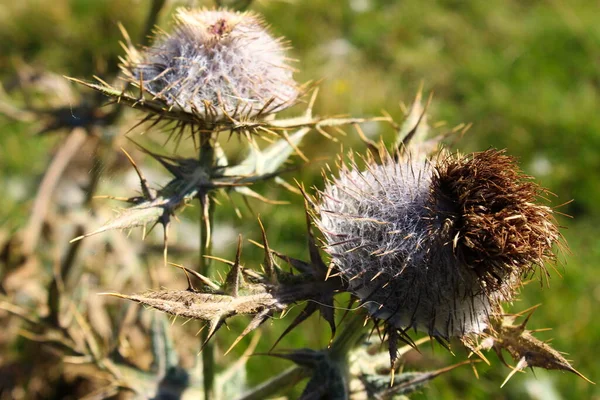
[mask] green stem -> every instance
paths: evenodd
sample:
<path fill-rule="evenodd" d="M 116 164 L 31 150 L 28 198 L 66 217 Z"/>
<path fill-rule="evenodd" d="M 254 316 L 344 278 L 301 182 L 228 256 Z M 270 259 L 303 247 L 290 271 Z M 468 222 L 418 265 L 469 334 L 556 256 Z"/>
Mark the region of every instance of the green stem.
<path fill-rule="evenodd" d="M 366 317 L 365 313 L 362 309 L 348 315 L 348 319 L 341 333 L 333 342 L 329 351 L 330 358 L 336 361 L 341 361 L 345 360 L 349 352 L 360 344 L 365 334 L 364 322 Z"/>
<path fill-rule="evenodd" d="M 202 352 L 203 372 L 203 382 L 204 386 L 205 400 L 211 400 L 214 396 L 215 366 L 215 350 L 213 342 L 208 340 L 209 329 L 204 329 L 201 335 L 201 339 L 203 346 Z M 199 270 L 202 275 L 209 276 L 210 268 L 210 259 L 203 256 L 211 255 L 212 245 L 211 247 L 210 232 L 207 228 L 207 224 L 201 222 L 201 230 L 200 261 Z M 213 206 L 208 195 L 204 200 L 208 203 L 206 207 L 208 211 L 208 224 L 212 226 L 213 214 Z"/>
<path fill-rule="evenodd" d="M 365 314 L 364 310 L 359 310 L 347 316 L 348 320 L 345 325 L 340 335 L 336 337 L 328 352 L 329 356 L 333 363 L 337 364 L 338 368 L 342 371 L 345 378 L 345 382 L 347 393 L 349 393 L 350 387 L 349 389 L 350 375 L 348 357 L 350 352 L 355 348 L 361 344 L 366 334 L 364 325 L 365 319 Z"/>
<path fill-rule="evenodd" d="M 210 276 L 211 264 L 210 259 L 206 257 L 212 254 L 212 227 L 214 216 L 214 206 L 208 193 L 199 193 L 201 205 L 200 240 L 200 247 L 199 272 L 205 276 Z M 215 364 L 215 349 L 212 342 L 207 342 L 209 332 L 208 329 L 204 329 L 201 336 L 201 340 L 203 345 L 202 355 L 203 369 L 203 383 L 205 396 L 205 400 L 210 400 L 214 398 Z M 211 171 L 215 163 L 215 157 L 214 148 L 212 142 L 214 134 L 200 134 L 200 145 L 199 160 L 201 167 L 207 171 Z"/>

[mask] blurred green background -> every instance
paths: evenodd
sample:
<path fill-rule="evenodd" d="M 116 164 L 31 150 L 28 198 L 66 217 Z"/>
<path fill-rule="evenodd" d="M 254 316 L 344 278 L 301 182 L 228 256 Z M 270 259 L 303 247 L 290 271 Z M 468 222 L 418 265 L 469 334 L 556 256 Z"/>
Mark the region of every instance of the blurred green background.
<path fill-rule="evenodd" d="M 512 310 L 518 311 L 542 302 L 529 328 L 554 328 L 549 332 L 540 332 L 538 338 L 551 339 L 554 347 L 569 354 L 575 368 L 594 381 L 600 381 L 600 317 L 600 275 L 597 271 L 600 257 L 600 45 L 600 10 L 598 2 L 579 0 L 518 1 L 514 0 L 464 1 L 323 0 L 281 1 L 257 1 L 251 8 L 263 14 L 275 33 L 291 41 L 299 81 L 322 80 L 315 113 L 322 115 L 379 115 L 383 109 L 399 119 L 402 115 L 400 103 L 409 104 L 422 84 L 425 94 L 434 93 L 429 122 L 439 121 L 439 132 L 465 121 L 474 125 L 457 147 L 464 151 L 504 148 L 519 159 L 523 169 L 556 195 L 554 206 L 572 201 L 557 210 L 572 217 L 558 217 L 571 251 L 562 254 L 549 286 L 541 290 L 537 282 L 526 286 Z M 6 90 L 15 74 L 25 66 L 86 79 L 113 69 L 122 53 L 118 21 L 135 37 L 139 36 L 150 2 L 140 0 L 26 0 L 0 3 L 0 74 Z M 494 368 L 481 368 L 478 382 L 467 368 L 443 376 L 414 398 L 431 399 L 471 398 L 476 399 L 600 399 L 600 389 L 568 373 L 540 371 L 518 374 L 502 389 L 498 388 L 509 371 L 490 353 Z M 62 135 L 33 136 L 31 125 L 0 116 L 0 227 L 9 232 L 22 226 L 35 187 L 48 162 L 51 149 Z M 262 213 L 274 248 L 304 257 L 302 201 L 293 195 L 280 194 L 269 186 L 274 198 L 289 198 L 295 203 L 287 208 L 256 205 L 255 212 Z M 315 318 L 292 334 L 285 346 L 324 346 L 329 338 L 326 324 Z M 302 147 L 313 160 L 333 160 L 341 147 L 314 133 Z M 217 221 L 226 221 L 249 237 L 259 238 L 254 217 L 237 220 L 227 206 L 219 211 Z M 256 383 L 281 367 L 271 359 L 250 361 L 250 378 Z M 321 186 L 320 161 L 306 165 L 299 176 L 307 186 Z M 211 5 L 203 2 L 171 1 L 160 15 L 160 25 L 167 28 L 172 8 L 186 4 Z M 364 150 L 354 132 L 349 130 L 343 149 Z M 434 355 L 441 365 L 462 360 L 461 350 L 455 359 L 436 348 Z M 390 137 L 391 133 L 374 124 L 363 128 L 372 137 Z M 276 336 L 269 334 L 260 341 L 273 341 Z M 249 249 L 248 259 L 259 254 Z M 10 96 L 18 104 L 19 94 Z M 315 331 L 324 336 L 313 338 Z"/>

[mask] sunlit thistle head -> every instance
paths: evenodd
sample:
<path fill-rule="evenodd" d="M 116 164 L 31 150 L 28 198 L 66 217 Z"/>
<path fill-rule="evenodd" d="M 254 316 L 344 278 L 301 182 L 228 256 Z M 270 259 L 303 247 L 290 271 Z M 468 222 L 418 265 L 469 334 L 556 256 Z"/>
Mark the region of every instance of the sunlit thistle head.
<path fill-rule="evenodd" d="M 552 247 L 560 238 L 550 208 L 536 203 L 543 190 L 521 172 L 513 159 L 497 149 L 465 156 L 444 153 L 431 159 L 386 158 L 381 166 L 369 161 L 365 170 L 361 171 L 354 162 L 342 167 L 339 177 L 328 182 L 320 197 L 318 224 L 326 239 L 326 248 L 339 272 L 348 281 L 350 290 L 363 301 L 372 316 L 400 330 L 414 328 L 441 338 L 481 333 L 488 325 L 488 316 L 497 312 L 499 302 L 511 300 L 523 277 L 533 274 L 535 268 L 554 258 Z"/>
<path fill-rule="evenodd" d="M 155 43 L 144 52 L 130 51 L 124 70 L 133 84 L 142 85 L 144 90 L 165 103 L 167 107 L 174 107 L 195 115 L 210 123 L 258 118 L 280 111 L 295 103 L 299 93 L 298 87 L 293 78 L 293 71 L 287 64 L 286 49 L 281 40 L 272 37 L 259 17 L 251 13 L 242 13 L 223 10 L 190 10 L 182 9 L 177 12 L 175 25 L 172 33 L 158 33 Z"/>

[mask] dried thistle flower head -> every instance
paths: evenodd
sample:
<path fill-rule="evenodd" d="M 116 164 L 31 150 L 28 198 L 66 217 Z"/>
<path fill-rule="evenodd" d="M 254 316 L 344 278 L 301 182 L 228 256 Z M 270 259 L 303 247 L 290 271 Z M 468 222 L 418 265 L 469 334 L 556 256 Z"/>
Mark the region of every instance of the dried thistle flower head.
<path fill-rule="evenodd" d="M 542 268 L 545 262 L 554 258 L 553 245 L 560 237 L 550 208 L 536 203 L 543 190 L 522 173 L 512 158 L 497 149 L 465 156 L 443 153 L 432 159 L 420 160 L 405 157 L 397 161 L 388 156 L 380 166 L 368 160 L 366 170 L 361 171 L 353 161 L 350 166 L 343 166 L 339 177 L 328 182 L 320 197 L 318 224 L 325 237 L 327 249 L 341 275 L 348 280 L 350 290 L 364 302 L 371 315 L 400 330 L 415 328 L 440 338 L 481 333 L 488 325 L 488 316 L 497 312 L 499 302 L 511 300 L 523 277 L 532 274 L 536 265 Z"/>
<path fill-rule="evenodd" d="M 179 108 L 186 112 L 201 115 L 206 122 L 216 123 L 232 119 L 241 120 L 261 117 L 287 108 L 295 102 L 299 92 L 298 87 L 292 76 L 292 69 L 286 64 L 285 49 L 282 40 L 271 37 L 260 17 L 251 13 L 242 13 L 224 10 L 194 10 L 180 9 L 177 14 L 173 33 L 159 33 L 154 44 L 143 53 L 130 49 L 128 59 L 123 68 L 131 83 L 138 85 L 168 106 Z"/>

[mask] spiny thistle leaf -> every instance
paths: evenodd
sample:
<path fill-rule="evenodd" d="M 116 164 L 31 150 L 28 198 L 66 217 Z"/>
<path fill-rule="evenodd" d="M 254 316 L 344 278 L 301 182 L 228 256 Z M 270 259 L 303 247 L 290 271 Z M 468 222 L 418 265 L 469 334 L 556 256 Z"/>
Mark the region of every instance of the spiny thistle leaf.
<path fill-rule="evenodd" d="M 269 245 L 266 233 L 264 226 L 262 222 L 259 217 L 258 221 L 260 226 L 263 244 L 264 254 L 264 260 L 263 267 L 267 278 L 270 283 L 275 283 L 277 280 L 277 272 L 278 270 L 273 258 L 273 255 Z"/>
<path fill-rule="evenodd" d="M 397 149 L 406 148 L 413 144 L 419 145 L 424 141 L 427 136 L 429 131 L 429 127 L 427 123 L 427 109 L 431 100 L 431 96 L 424 108 L 421 102 L 422 94 L 422 87 L 418 92 L 402 125 L 398 130 L 396 140 L 393 147 Z"/>
<path fill-rule="evenodd" d="M 189 278 L 189 274 L 190 274 L 197 278 L 202 283 L 205 288 L 203 288 L 202 292 L 206 292 L 207 288 L 209 292 L 214 292 L 219 290 L 220 286 L 209 278 L 195 271 L 178 264 L 170 263 L 172 265 L 183 270 L 188 278 L 188 290 L 196 291 L 191 282 Z"/>
<path fill-rule="evenodd" d="M 304 367 L 311 369 L 312 375 L 300 397 L 301 400 L 318 400 L 322 399 L 345 400 L 349 400 L 348 380 L 347 373 L 343 364 L 335 361 L 330 358 L 327 351 L 319 351 L 308 349 L 301 349 L 284 353 L 270 353 L 269 355 L 280 358 L 286 359 Z"/>
<path fill-rule="evenodd" d="M 284 331 L 278 338 L 274 343 L 271 348 L 272 351 L 286 335 L 294 330 L 295 328 L 312 315 L 319 309 L 318 303 L 309 302 L 306 306 L 300 313 L 288 326 Z"/>
<path fill-rule="evenodd" d="M 313 128 L 320 129 L 328 127 L 338 127 L 375 122 L 393 122 L 389 117 L 351 118 L 324 118 L 307 115 L 287 119 L 252 121 L 240 121 L 232 120 L 221 122 L 217 126 L 211 127 L 214 131 L 266 133 L 277 136 L 284 131 L 306 128 Z M 84 81 L 74 78 L 64 77 L 72 81 L 97 91 L 107 96 L 115 98 L 115 102 L 125 104 L 159 116 L 155 123 L 162 121 L 177 121 L 185 125 L 203 124 L 204 115 L 195 115 L 173 108 L 165 107 L 159 100 L 142 99 L 124 91 L 113 87 L 105 83 L 99 84 Z M 143 122 L 153 119 L 151 114 L 149 118 L 145 118 Z"/>
<path fill-rule="evenodd" d="M 125 199 L 118 199 L 135 205 L 130 208 L 122 210 L 118 216 L 92 232 L 73 238 L 71 243 L 87 237 L 111 230 L 120 229 L 118 230 L 131 229 L 140 226 L 144 227 L 144 237 L 147 235 L 146 228 L 150 223 L 152 229 L 159 223 L 163 225 L 164 233 L 164 262 L 167 263 L 168 236 L 168 230 L 172 216 L 179 210 L 186 206 L 189 202 L 197 196 L 199 191 L 198 187 L 203 188 L 202 184 L 206 181 L 205 176 L 197 171 L 192 171 L 193 182 L 197 185 L 189 184 L 190 176 L 185 174 L 189 170 L 190 164 L 182 161 L 178 169 L 174 158 L 162 157 L 148 151 L 138 145 L 140 149 L 155 158 L 176 177 L 160 190 L 151 189 L 141 171 L 128 153 L 123 150 L 136 172 L 140 181 L 142 195 Z"/>
<path fill-rule="evenodd" d="M 254 317 L 244 330 L 235 340 L 229 348 L 225 353 L 226 356 L 245 336 L 257 328 L 272 316 L 272 310 L 266 308 L 254 316 Z"/>
<path fill-rule="evenodd" d="M 183 208 L 197 195 L 197 191 L 194 187 L 190 187 L 175 179 L 162 189 L 157 192 L 155 198 L 147 200 L 140 198 L 129 199 L 128 201 L 138 203 L 130 208 L 122 210 L 118 216 L 92 232 L 79 236 L 70 241 L 73 242 L 101 233 L 111 230 L 117 230 L 131 229 L 137 227 L 144 227 L 144 237 L 147 235 L 146 226 L 151 225 L 150 231 L 159 223 L 163 225 L 164 233 L 164 262 L 167 263 L 168 236 L 168 229 L 172 218 L 178 210 Z"/>
<path fill-rule="evenodd" d="M 168 290 L 150 291 L 142 294 L 129 296 L 116 293 L 102 293 L 104 294 L 137 302 L 175 316 L 202 320 L 210 322 L 219 318 L 223 319 L 237 314 L 255 314 L 266 308 L 276 310 L 279 306 L 277 300 L 260 285 L 254 285 L 255 293 L 236 297 L 224 294 L 200 293 L 178 290 Z"/>
<path fill-rule="evenodd" d="M 315 370 L 313 377 L 309 380 L 299 400 L 319 400 L 323 399 L 338 400 L 346 400 L 350 399 L 347 384 L 347 378 L 343 370 L 325 362 L 318 365 Z"/>
<path fill-rule="evenodd" d="M 104 294 L 137 302 L 175 316 L 207 321 L 214 327 L 217 321 L 222 321 L 233 316 L 243 314 L 258 315 L 262 316 L 250 324 L 257 326 L 261 324 L 269 313 L 283 310 L 292 303 L 309 300 L 319 299 L 323 292 L 331 292 L 339 289 L 339 282 L 332 280 L 325 282 L 315 282 L 299 276 L 294 283 L 287 284 L 269 285 L 248 283 L 241 287 L 236 297 L 223 292 L 211 293 L 203 293 L 190 290 L 168 290 L 150 291 L 136 295 L 127 295 L 116 293 L 102 293 Z"/>
<path fill-rule="evenodd" d="M 226 319 L 241 314 L 256 315 L 234 344 L 265 321 L 275 312 L 282 311 L 291 304 L 301 301 L 309 301 L 308 315 L 313 313 L 317 306 L 332 328 L 332 333 L 335 334 L 335 325 L 333 317 L 333 294 L 340 289 L 342 282 L 338 277 L 325 280 L 315 279 L 313 267 L 305 267 L 308 272 L 298 275 L 282 276 L 282 282 L 274 282 L 270 279 L 261 279 L 258 273 L 258 283 L 244 282 L 242 276 L 243 270 L 240 264 L 241 242 L 238 242 L 238 250 L 235 263 L 217 259 L 229 264 L 231 268 L 223 285 L 218 288 L 207 278 L 184 267 L 175 265 L 183 269 L 188 277 L 188 290 L 168 290 L 150 291 L 136 295 L 125 295 L 117 293 L 103 293 L 105 294 L 134 301 L 172 315 L 209 322 L 211 337 Z M 208 292 L 197 292 L 191 283 L 190 275 L 195 276 L 210 288 Z M 292 324 L 292 328 L 305 319 L 301 317 Z"/>
<path fill-rule="evenodd" d="M 178 187 L 185 191 L 196 191 L 199 197 L 214 189 L 231 189 L 245 196 L 255 198 L 266 203 L 279 204 L 285 204 L 285 202 L 276 202 L 268 199 L 246 186 L 257 182 L 277 178 L 282 171 L 277 171 L 277 168 L 264 168 L 264 161 L 259 161 L 255 157 L 251 161 L 234 166 L 221 165 L 217 164 L 210 168 L 205 167 L 195 158 L 189 158 L 173 157 L 157 154 L 146 149 L 134 142 L 139 149 L 153 158 L 172 174 L 176 178 L 167 186 Z M 215 151 L 222 163 L 227 163 L 227 159 L 219 145 Z"/>
<path fill-rule="evenodd" d="M 279 140 L 262 150 L 259 149 L 255 146 L 249 146 L 250 150 L 250 154 L 242 161 L 238 164 L 224 169 L 223 175 L 228 176 L 245 176 L 252 177 L 276 173 L 287 160 L 310 130 L 307 128 L 302 128 L 288 137 L 288 140 L 284 139 Z"/>
<path fill-rule="evenodd" d="M 234 297 L 238 296 L 240 288 L 240 285 L 243 285 L 243 279 L 242 268 L 240 264 L 241 250 L 242 238 L 239 234 L 235 261 L 227 275 L 223 286 L 223 290 L 228 294 Z"/>
<path fill-rule="evenodd" d="M 148 155 L 158 162 L 169 172 L 176 178 L 183 179 L 194 174 L 194 171 L 199 168 L 203 170 L 199 165 L 197 159 L 193 158 L 172 157 L 163 155 L 151 151 L 132 140 L 131 141 L 139 150 Z M 209 172 L 204 171 L 204 175 L 209 176 Z M 197 171 L 195 174 L 199 175 L 201 171 Z M 204 179 L 208 181 L 208 178 Z"/>
<path fill-rule="evenodd" d="M 301 323 L 310 317 L 316 310 L 320 310 L 320 315 L 327 321 L 330 326 L 331 332 L 331 340 L 335 337 L 336 331 L 335 318 L 334 295 L 334 291 L 323 291 L 316 296 L 303 310 L 286 329 L 275 342 L 272 348 L 274 348 L 284 337 Z M 328 277 L 328 269 L 321 257 L 312 231 L 311 222 L 311 218 L 306 204 L 305 209 L 309 251 L 311 262 L 307 263 L 287 257 L 284 259 L 290 264 L 301 271 L 305 274 L 312 275 L 316 281 L 336 280 Z"/>
<path fill-rule="evenodd" d="M 293 351 L 274 353 L 268 353 L 270 355 L 289 360 L 312 371 L 312 375 L 303 392 L 301 399 L 349 399 L 349 376 L 348 353 L 360 343 L 364 336 L 363 322 L 365 317 L 360 312 L 351 316 L 345 325 L 341 334 L 334 340 L 329 348 L 319 351 L 308 349 L 301 349 Z"/>
<path fill-rule="evenodd" d="M 417 372 L 404 372 L 394 376 L 391 386 L 390 383 L 390 376 L 382 375 L 377 375 L 363 374 L 360 379 L 364 386 L 369 398 L 373 398 L 391 400 L 399 398 L 399 396 L 413 393 L 421 389 L 432 380 L 445 373 L 464 365 L 472 364 L 478 361 L 472 361 L 469 360 L 433 371 Z"/>
<path fill-rule="evenodd" d="M 72 239 L 71 242 L 75 242 L 84 238 L 108 231 L 117 229 L 120 230 L 129 229 L 146 225 L 157 222 L 163 216 L 165 211 L 164 206 L 165 202 L 163 198 L 161 200 L 143 204 L 121 211 L 119 216 L 111 220 L 104 225 L 97 229 L 84 235 Z"/>
<path fill-rule="evenodd" d="M 491 327 L 489 337 L 482 342 L 481 348 L 486 349 L 492 347 L 502 362 L 508 366 L 502 355 L 502 350 L 506 350 L 517 364 L 515 367 L 509 367 L 513 369 L 501 386 L 503 386 L 517 372 L 527 367 L 537 367 L 549 370 L 561 370 L 570 372 L 590 383 L 594 383 L 574 368 L 570 364 L 559 352 L 555 350 L 547 343 L 538 339 L 533 336 L 534 331 L 526 329 L 526 325 L 537 305 L 528 315 L 522 323 L 515 325 L 516 315 L 511 315 L 493 318 Z"/>

